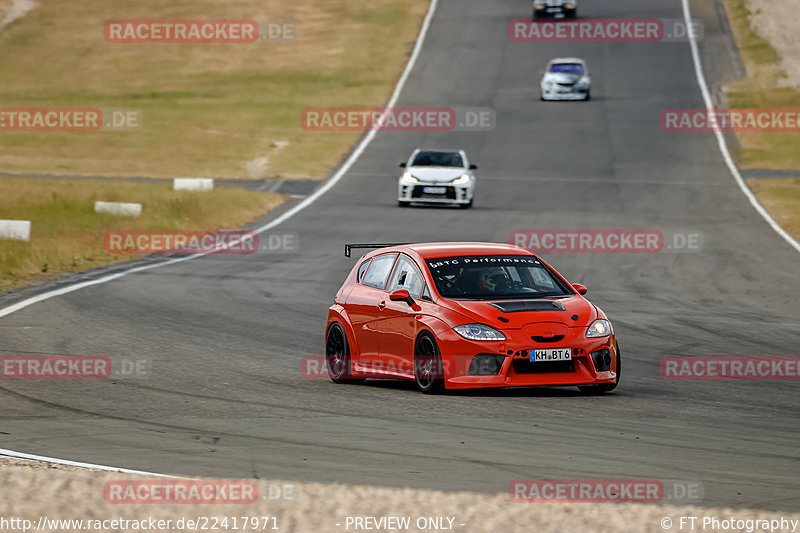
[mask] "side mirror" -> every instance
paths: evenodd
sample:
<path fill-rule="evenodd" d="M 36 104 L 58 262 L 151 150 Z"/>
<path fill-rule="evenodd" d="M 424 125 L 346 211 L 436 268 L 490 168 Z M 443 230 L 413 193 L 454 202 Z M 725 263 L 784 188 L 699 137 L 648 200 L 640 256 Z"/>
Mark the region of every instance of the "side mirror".
<path fill-rule="evenodd" d="M 409 294 L 408 290 L 404 289 L 399 289 L 390 293 L 389 298 L 392 301 L 405 301 L 409 306 L 413 306 L 414 302 L 413 298 Z"/>
<path fill-rule="evenodd" d="M 478 166 L 474 164 L 470 164 L 469 167 L 470 170 L 474 170 L 478 169 Z"/>
<path fill-rule="evenodd" d="M 574 283 L 572 286 L 580 295 L 584 295 L 586 294 L 588 290 L 586 286 L 581 284 Z"/>
<path fill-rule="evenodd" d="M 401 162 L 399 165 L 399 167 L 404 168 L 406 168 L 407 164 L 406 162 Z"/>

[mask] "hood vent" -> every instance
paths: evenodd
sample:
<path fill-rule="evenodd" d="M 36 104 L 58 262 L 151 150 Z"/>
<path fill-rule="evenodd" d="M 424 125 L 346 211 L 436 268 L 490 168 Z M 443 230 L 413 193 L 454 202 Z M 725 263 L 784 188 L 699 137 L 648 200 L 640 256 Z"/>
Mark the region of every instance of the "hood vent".
<path fill-rule="evenodd" d="M 559 300 L 514 300 L 505 302 L 495 302 L 488 304 L 498 309 L 504 313 L 527 312 L 550 311 L 566 311 L 564 306 Z"/>

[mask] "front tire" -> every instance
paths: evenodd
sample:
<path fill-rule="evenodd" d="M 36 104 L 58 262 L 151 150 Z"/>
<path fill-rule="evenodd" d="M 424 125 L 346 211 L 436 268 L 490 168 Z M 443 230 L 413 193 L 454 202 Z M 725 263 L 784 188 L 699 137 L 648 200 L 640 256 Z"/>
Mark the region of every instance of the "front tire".
<path fill-rule="evenodd" d="M 618 344 L 616 344 L 616 380 L 614 383 L 606 384 L 582 385 L 577 387 L 581 392 L 587 395 L 601 395 L 605 393 L 613 391 L 619 384 L 621 372 L 621 358 Z"/>
<path fill-rule="evenodd" d="M 411 202 L 398 200 L 397 205 L 398 203 L 398 207 L 402 207 L 401 208 L 410 206 L 410 203 Z"/>
<path fill-rule="evenodd" d="M 330 379 L 335 383 L 363 383 L 365 379 L 355 378 L 352 375 L 352 371 L 349 344 L 343 329 L 339 323 L 334 322 L 328 329 L 326 336 L 326 365 Z"/>
<path fill-rule="evenodd" d="M 468 203 L 464 204 L 459 204 L 459 207 L 462 209 L 467 209 L 472 207 L 474 199 L 471 199 Z"/>
<path fill-rule="evenodd" d="M 437 343 L 431 334 L 424 333 L 419 336 L 415 345 L 414 366 L 415 381 L 420 391 L 425 394 L 437 394 L 441 392 L 445 389 L 442 363 L 441 356 Z"/>

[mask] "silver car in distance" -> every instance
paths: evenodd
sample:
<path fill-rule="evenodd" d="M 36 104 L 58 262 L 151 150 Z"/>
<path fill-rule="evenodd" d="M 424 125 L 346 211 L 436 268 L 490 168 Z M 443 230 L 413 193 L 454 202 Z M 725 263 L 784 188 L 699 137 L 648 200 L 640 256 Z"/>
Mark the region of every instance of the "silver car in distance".
<path fill-rule="evenodd" d="M 398 206 L 405 207 L 413 203 L 453 204 L 463 208 L 470 208 L 473 204 L 476 177 L 472 171 L 477 169 L 476 165 L 470 164 L 464 150 L 430 150 L 416 149 L 411 155 L 407 162 L 402 162 L 399 166 L 405 169 L 398 182 Z"/>
<path fill-rule="evenodd" d="M 584 60 L 577 58 L 555 58 L 549 62 L 540 82 L 541 100 L 590 100 L 591 79 Z"/>

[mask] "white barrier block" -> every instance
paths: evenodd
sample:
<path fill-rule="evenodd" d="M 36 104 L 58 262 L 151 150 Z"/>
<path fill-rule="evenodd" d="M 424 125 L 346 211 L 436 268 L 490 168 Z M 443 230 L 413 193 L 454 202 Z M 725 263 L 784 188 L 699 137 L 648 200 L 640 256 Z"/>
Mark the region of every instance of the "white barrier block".
<path fill-rule="evenodd" d="M 213 178 L 174 178 L 173 185 L 174 190 L 203 191 L 213 190 L 214 182 Z"/>
<path fill-rule="evenodd" d="M 142 211 L 142 204 L 136 203 L 108 202 L 100 201 L 96 201 L 94 205 L 94 210 L 98 213 L 106 213 L 115 215 L 130 216 L 139 216 Z"/>
<path fill-rule="evenodd" d="M 31 221 L 21 220 L 0 220 L 0 239 L 9 239 L 26 241 L 30 240 Z"/>

